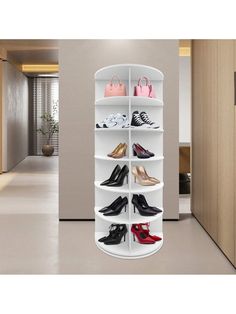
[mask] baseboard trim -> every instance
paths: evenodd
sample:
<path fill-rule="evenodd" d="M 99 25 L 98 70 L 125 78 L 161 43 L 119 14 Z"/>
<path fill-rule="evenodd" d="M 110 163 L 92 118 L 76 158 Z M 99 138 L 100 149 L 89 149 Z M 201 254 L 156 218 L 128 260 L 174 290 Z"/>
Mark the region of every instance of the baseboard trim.
<path fill-rule="evenodd" d="M 59 221 L 95 221 L 95 219 L 59 219 Z"/>
<path fill-rule="evenodd" d="M 59 221 L 95 221 L 95 219 L 59 219 Z M 163 221 L 179 221 L 179 219 L 163 219 Z"/>

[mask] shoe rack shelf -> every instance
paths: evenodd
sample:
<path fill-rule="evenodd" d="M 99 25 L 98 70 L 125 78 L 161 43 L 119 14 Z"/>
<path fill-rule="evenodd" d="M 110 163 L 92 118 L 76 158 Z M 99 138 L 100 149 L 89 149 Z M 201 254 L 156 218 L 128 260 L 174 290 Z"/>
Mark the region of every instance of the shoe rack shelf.
<path fill-rule="evenodd" d="M 95 206 L 94 210 L 95 214 L 95 242 L 99 249 L 108 254 L 116 257 L 130 259 L 141 258 L 153 254 L 159 250 L 163 243 L 163 235 L 162 228 L 163 212 L 153 216 L 141 216 L 138 212 L 134 213 L 133 206 L 131 202 L 133 194 L 143 194 L 149 203 L 163 210 L 163 163 L 164 159 L 163 152 L 163 110 L 164 106 L 163 99 L 163 74 L 158 70 L 148 66 L 129 64 L 104 67 L 95 73 L 95 123 L 101 121 L 111 113 L 121 113 L 127 115 L 130 124 L 133 111 L 137 110 L 141 111 L 145 111 L 160 125 L 160 129 L 131 128 L 95 128 Z M 154 235 L 160 236 L 162 240 L 149 245 L 141 244 L 133 239 L 133 235 L 131 231 L 131 227 L 133 223 L 145 223 L 150 222 L 150 233 Z M 107 245 L 97 240 L 102 237 L 108 235 L 109 226 L 113 223 L 126 224 L 128 231 L 125 242 L 123 241 L 117 245 Z M 99 184 L 109 176 L 117 163 L 122 167 L 126 164 L 129 168 L 128 185 L 125 180 L 123 187 L 114 187 L 102 186 Z M 160 183 L 153 186 L 144 186 L 134 183 L 134 179 L 131 171 L 132 167 L 138 165 L 143 165 L 149 174 L 159 179 Z M 109 97 L 103 97 L 105 86 L 115 74 L 126 84 L 127 96 Z M 146 76 L 151 80 L 155 90 L 157 98 L 139 97 L 133 95 L 134 88 L 140 76 Z M 115 216 L 105 216 L 98 210 L 111 203 L 119 195 L 128 199 L 127 211 Z M 146 159 L 140 159 L 134 156 L 132 152 L 132 143 L 139 143 L 147 149 L 153 152 L 156 156 Z M 116 159 L 106 156 L 120 143 L 128 143 L 127 156 L 120 159 Z"/>

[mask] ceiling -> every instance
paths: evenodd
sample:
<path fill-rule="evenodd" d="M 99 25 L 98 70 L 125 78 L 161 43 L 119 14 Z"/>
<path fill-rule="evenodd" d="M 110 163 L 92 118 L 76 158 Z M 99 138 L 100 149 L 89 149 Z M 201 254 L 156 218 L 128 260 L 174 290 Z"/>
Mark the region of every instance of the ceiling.
<path fill-rule="evenodd" d="M 10 62 L 15 64 L 18 68 L 24 72 L 22 69 L 24 65 L 54 65 L 58 64 L 58 40 L 0 40 L 0 57 Z"/>

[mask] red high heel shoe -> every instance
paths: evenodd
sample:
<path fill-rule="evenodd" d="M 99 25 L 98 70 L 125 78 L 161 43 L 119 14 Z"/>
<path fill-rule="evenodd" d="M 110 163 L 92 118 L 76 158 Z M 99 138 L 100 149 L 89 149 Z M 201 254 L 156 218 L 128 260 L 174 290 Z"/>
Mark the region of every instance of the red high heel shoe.
<path fill-rule="evenodd" d="M 135 237 L 137 238 L 139 243 L 142 244 L 154 244 L 155 242 L 155 240 L 151 238 L 151 237 L 147 235 L 146 230 L 143 230 L 141 226 L 141 224 L 133 224 L 131 228 L 131 233 L 132 231 L 134 240 L 135 242 Z"/>
<path fill-rule="evenodd" d="M 150 223 L 141 223 L 140 226 L 141 224 L 141 228 L 144 233 L 155 241 L 158 242 L 156 241 L 161 241 L 162 239 L 161 237 L 154 235 L 150 235 L 150 231 L 149 229 Z"/>

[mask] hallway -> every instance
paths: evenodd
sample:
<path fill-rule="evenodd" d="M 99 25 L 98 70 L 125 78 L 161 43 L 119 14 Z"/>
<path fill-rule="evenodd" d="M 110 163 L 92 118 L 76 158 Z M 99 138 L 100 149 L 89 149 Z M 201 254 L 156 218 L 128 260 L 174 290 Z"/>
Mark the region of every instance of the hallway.
<path fill-rule="evenodd" d="M 165 242 L 160 252 L 147 258 L 138 260 L 123 260 L 110 257 L 97 249 L 94 240 L 94 222 L 58 222 L 58 157 L 49 158 L 39 157 L 28 157 L 9 173 L 0 176 L 0 274 L 7 274 L 235 274 L 236 271 L 207 234 L 191 215 L 182 215 L 180 221 L 164 221 Z"/>

